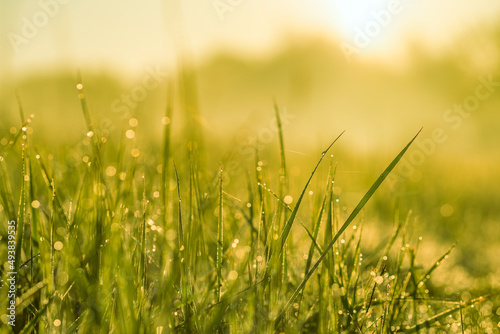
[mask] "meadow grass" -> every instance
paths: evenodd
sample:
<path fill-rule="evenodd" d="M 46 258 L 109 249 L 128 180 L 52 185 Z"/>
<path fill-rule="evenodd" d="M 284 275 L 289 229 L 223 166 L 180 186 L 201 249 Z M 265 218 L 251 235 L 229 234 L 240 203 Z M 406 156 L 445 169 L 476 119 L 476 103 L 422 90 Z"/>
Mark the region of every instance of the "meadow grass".
<path fill-rule="evenodd" d="M 87 131 L 85 156 L 81 165 L 64 174 L 53 167 L 53 156 L 36 145 L 29 130 L 33 117 L 26 117 L 19 98 L 21 125 L 0 154 L 0 191 L 2 226 L 2 241 L 6 239 L 6 220 L 17 220 L 15 268 L 17 274 L 16 327 L 9 327 L 3 314 L 2 332 L 31 333 L 75 332 L 86 333 L 311 333 L 469 333 L 498 332 L 491 313 L 481 312 L 479 306 L 492 296 L 486 295 L 475 298 L 445 298 L 432 287 L 431 276 L 448 257 L 454 246 L 436 260 L 420 264 L 415 260 L 422 241 L 412 239 L 407 232 L 413 218 L 411 212 L 402 220 L 396 208 L 393 222 L 394 230 L 390 238 L 381 240 L 379 250 L 369 254 L 363 253 L 363 209 L 415 140 L 415 135 L 395 156 L 349 214 L 340 209 L 339 196 L 335 191 L 336 166 L 330 152 L 342 137 L 341 133 L 311 162 L 310 175 L 295 200 L 289 200 L 291 179 L 287 171 L 285 140 L 278 104 L 274 102 L 278 133 L 278 154 L 267 159 L 279 161 L 279 170 L 270 170 L 260 162 L 258 149 L 246 175 L 238 175 L 238 190 L 228 190 L 224 181 L 224 161 L 211 171 L 202 159 L 210 152 L 197 129 L 186 135 L 182 148 L 172 147 L 173 91 L 168 91 L 165 112 L 166 124 L 160 153 L 141 150 L 124 138 L 118 147 L 107 148 L 107 137 L 95 127 L 80 78 L 77 87 Z M 322 168 L 327 168 L 326 178 L 317 180 L 323 187 L 310 185 Z M 303 207 L 306 194 L 313 194 L 311 210 Z M 181 106 L 193 105 L 188 92 L 183 94 Z M 1 315 L 6 309 L 6 292 L 2 290 Z M 4 265 L 1 278 L 5 280 L 8 270 Z"/>

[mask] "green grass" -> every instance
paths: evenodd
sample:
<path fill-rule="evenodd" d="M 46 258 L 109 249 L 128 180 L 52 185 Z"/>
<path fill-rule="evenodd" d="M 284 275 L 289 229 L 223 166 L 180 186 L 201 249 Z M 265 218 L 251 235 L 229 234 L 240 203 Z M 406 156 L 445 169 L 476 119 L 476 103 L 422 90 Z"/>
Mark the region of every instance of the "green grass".
<path fill-rule="evenodd" d="M 232 187 L 226 187 L 224 165 L 230 161 L 222 161 L 220 167 L 210 168 L 205 157 L 215 148 L 207 147 L 196 127 L 180 140 L 182 144 L 174 148 L 171 142 L 173 122 L 166 122 L 161 153 L 141 148 L 140 139 L 129 140 L 123 137 L 118 147 L 107 147 L 108 138 L 94 124 L 82 85 L 78 91 L 87 130 L 83 163 L 64 173 L 58 170 L 53 155 L 37 146 L 29 130 L 32 117 L 26 118 L 19 98 L 20 126 L 0 152 L 0 188 L 2 251 L 6 248 L 6 221 L 17 220 L 16 269 L 18 276 L 16 332 L 149 333 L 381 333 L 403 332 L 442 333 L 466 333 L 498 332 L 494 311 L 499 301 L 496 295 L 449 299 L 432 285 L 432 275 L 448 257 L 453 247 L 439 258 L 420 264 L 416 260 L 421 241 L 412 237 L 408 230 L 414 219 L 411 214 L 401 221 L 399 211 L 394 212 L 393 233 L 388 239 L 380 238 L 380 248 L 370 250 L 364 247 L 363 226 L 371 223 L 363 209 L 415 140 L 416 135 L 398 151 L 350 212 L 342 209 L 341 197 L 335 192 L 337 178 L 335 160 L 328 153 L 341 143 L 341 135 L 333 134 L 334 140 L 308 167 L 311 173 L 304 185 L 296 185 L 287 170 L 285 140 L 278 104 L 273 102 L 278 130 L 277 153 L 266 160 L 279 162 L 277 171 L 261 163 L 262 154 L 256 147 L 255 162 L 241 162 L 248 173 L 233 176 Z M 189 102 L 189 78 L 185 78 L 182 106 L 190 106 L 189 114 L 196 114 L 196 102 Z M 169 90 L 165 116 L 173 120 L 173 92 Z M 1 315 L 6 308 L 6 292 L 2 290 Z M 1 331 L 7 333 L 12 329 L 2 323 Z M 288 194 L 297 199 L 291 203 L 284 199 Z M 2 280 L 6 278 L 6 269 L 2 267 Z M 289 189 L 301 189 L 297 195 Z"/>

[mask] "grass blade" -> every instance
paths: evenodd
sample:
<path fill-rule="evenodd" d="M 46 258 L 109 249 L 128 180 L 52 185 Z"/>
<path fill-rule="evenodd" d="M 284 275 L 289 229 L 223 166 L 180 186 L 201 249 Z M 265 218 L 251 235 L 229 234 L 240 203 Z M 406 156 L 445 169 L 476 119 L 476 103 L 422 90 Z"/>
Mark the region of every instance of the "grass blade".
<path fill-rule="evenodd" d="M 34 298 L 35 294 L 38 292 L 47 285 L 46 282 L 42 281 L 40 282 L 39 282 L 28 290 L 21 296 L 17 298 L 16 305 L 16 313 L 20 314 L 26 307 L 28 307 Z"/>
<path fill-rule="evenodd" d="M 223 214 L 223 196 L 222 173 L 223 171 L 221 167 L 219 175 L 219 212 L 218 226 L 217 243 L 217 281 L 216 296 L 217 302 L 220 302 L 221 298 L 222 271 L 223 241 L 223 229 L 224 225 Z"/>
<path fill-rule="evenodd" d="M 330 149 L 343 134 L 346 131 L 344 131 L 330 144 L 326 150 L 322 152 L 322 155 L 312 172 L 301 193 L 293 210 L 288 219 L 278 240 L 279 251 L 278 255 L 280 255 L 283 250 L 284 245 L 285 245 L 289 234 L 296 217 L 297 213 L 307 188 L 311 181 L 319 166 L 323 159 L 326 154 Z M 266 270 L 266 275 L 264 276 L 269 276 L 271 266 L 267 264 Z M 270 261 L 268 263 L 272 263 L 275 256 L 275 251 L 273 250 Z"/>
<path fill-rule="evenodd" d="M 296 298 L 307 282 L 311 277 L 331 249 L 334 245 L 336 241 L 359 213 L 365 205 L 396 165 L 401 159 L 415 139 L 420 134 L 421 129 L 389 165 L 377 179 L 360 201 L 342 226 L 337 232 L 334 238 L 324 250 L 320 257 L 299 285 L 293 294 L 285 305 L 277 318 L 275 325 L 279 324 L 283 318 L 287 310 Z M 299 201 L 296 206 L 296 208 L 299 204 Z M 306 191 L 304 190 L 302 194 Z M 294 211 L 296 213 L 295 208 Z"/>
<path fill-rule="evenodd" d="M 280 183 L 279 190 L 279 196 L 282 200 L 287 190 L 287 181 L 286 162 L 285 157 L 284 138 L 282 129 L 282 125 L 279 108 L 275 99 L 274 98 L 273 102 L 275 114 L 276 122 L 278 130 L 280 149 L 280 170 L 279 177 L 280 175 L 279 181 L 280 179 L 279 185 Z"/>
<path fill-rule="evenodd" d="M 446 259 L 451 252 L 455 247 L 455 245 L 452 245 L 448 250 L 448 251 L 443 254 L 428 270 L 422 277 L 420 280 L 416 285 L 416 289 L 417 289 L 423 285 L 428 279 L 433 271 L 439 267 L 440 263 L 445 259 Z"/>
<path fill-rule="evenodd" d="M 483 302 L 487 299 L 493 295 L 485 295 L 472 300 L 467 303 L 461 302 L 460 305 L 452 309 L 437 314 L 423 322 L 418 324 L 411 327 L 407 327 L 406 329 L 402 330 L 402 332 L 409 333 L 416 333 L 422 328 L 430 327 L 434 323 L 462 309 L 474 305 L 476 305 Z"/>
<path fill-rule="evenodd" d="M 162 202 L 166 210 L 168 208 L 169 192 L 169 172 L 168 163 L 170 159 L 171 126 L 171 123 L 173 111 L 173 85 L 170 83 L 168 83 L 167 100 L 167 104 L 164 117 L 162 121 L 164 126 L 163 141 L 163 149 L 162 160 L 161 189 L 160 193 Z M 163 228 L 165 228 L 168 222 L 168 215 L 166 211 L 163 215 L 164 220 L 163 224 Z"/>

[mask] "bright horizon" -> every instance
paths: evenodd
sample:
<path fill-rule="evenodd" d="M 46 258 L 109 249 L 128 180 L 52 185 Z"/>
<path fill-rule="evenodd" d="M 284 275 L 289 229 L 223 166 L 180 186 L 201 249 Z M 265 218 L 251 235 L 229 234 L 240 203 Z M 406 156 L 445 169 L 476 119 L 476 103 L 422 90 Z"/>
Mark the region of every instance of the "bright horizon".
<path fill-rule="evenodd" d="M 429 0 L 417 2 L 407 0 L 399 1 L 363 1 L 357 6 L 347 1 L 312 1 L 305 5 L 298 1 L 288 2 L 286 6 L 280 3 L 269 4 L 262 0 L 254 1 L 209 1 L 201 5 L 185 4 L 183 8 L 163 4 L 158 0 L 124 3 L 117 0 L 100 3 L 95 0 L 83 2 L 74 2 L 70 0 L 44 0 L 36 2 L 1 3 L 1 69 L 4 75 L 15 76 L 52 68 L 56 66 L 105 68 L 124 73 L 138 73 L 149 63 L 175 65 L 175 54 L 181 47 L 190 50 L 196 60 L 202 60 L 224 48 L 248 55 L 265 56 L 282 46 L 283 37 L 291 34 L 304 35 L 321 35 L 337 43 L 341 50 L 341 44 L 357 47 L 364 58 L 373 58 L 392 63 L 403 62 L 408 45 L 416 42 L 429 51 L 438 54 L 447 49 L 464 34 L 478 34 L 484 28 L 496 23 L 500 7 L 500 2 L 491 0 L 456 2 L 449 0 L 437 3 Z M 355 44 L 361 40 L 365 45 Z"/>

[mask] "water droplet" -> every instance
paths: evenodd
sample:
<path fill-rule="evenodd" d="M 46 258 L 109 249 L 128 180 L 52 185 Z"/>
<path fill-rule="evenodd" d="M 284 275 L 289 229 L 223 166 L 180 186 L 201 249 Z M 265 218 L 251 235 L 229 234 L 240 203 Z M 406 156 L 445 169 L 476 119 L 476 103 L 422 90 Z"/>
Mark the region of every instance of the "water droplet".
<path fill-rule="evenodd" d="M 126 134 L 125 134 L 128 139 L 131 139 L 135 137 L 135 131 L 131 129 L 130 129 L 126 131 Z"/>
<path fill-rule="evenodd" d="M 454 211 L 454 207 L 450 204 L 446 203 L 440 208 L 440 212 L 443 217 L 448 217 L 452 215 L 453 215 Z"/>
<path fill-rule="evenodd" d="M 117 171 L 115 167 L 113 166 L 108 166 L 105 171 L 107 176 L 111 177 L 115 175 Z"/>
<path fill-rule="evenodd" d="M 64 246 L 62 242 L 60 241 L 56 241 L 54 244 L 54 249 L 59 251 L 63 249 Z"/>
<path fill-rule="evenodd" d="M 136 148 L 135 148 L 131 150 L 131 156 L 136 158 L 140 156 L 140 150 Z"/>
<path fill-rule="evenodd" d="M 238 274 L 237 271 L 232 270 L 232 271 L 229 272 L 228 276 L 228 280 L 236 280 L 238 278 Z"/>
<path fill-rule="evenodd" d="M 132 127 L 137 127 L 138 125 L 138 120 L 136 118 L 133 118 L 129 119 L 129 125 Z"/>
<path fill-rule="evenodd" d="M 286 197 L 285 195 L 283 202 L 284 200 L 284 203 L 288 205 L 292 203 L 293 201 L 293 197 L 289 195 L 287 195 Z"/>

